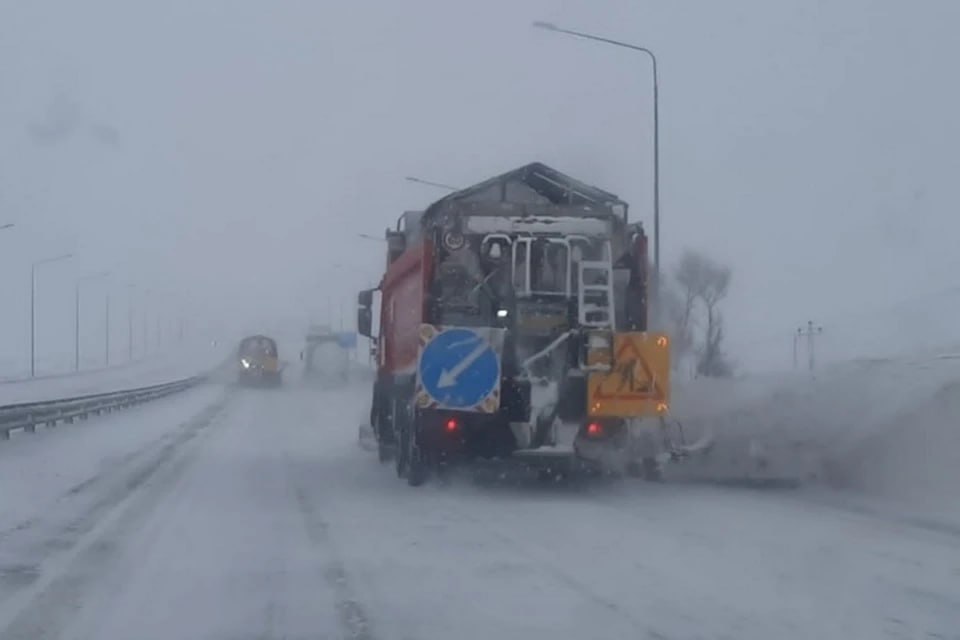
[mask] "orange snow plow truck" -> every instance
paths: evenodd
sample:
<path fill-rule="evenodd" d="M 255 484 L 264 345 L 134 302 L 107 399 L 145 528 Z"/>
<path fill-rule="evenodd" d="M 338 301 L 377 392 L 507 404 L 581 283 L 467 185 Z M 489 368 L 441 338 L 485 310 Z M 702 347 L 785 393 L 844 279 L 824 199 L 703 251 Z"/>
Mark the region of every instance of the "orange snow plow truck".
<path fill-rule="evenodd" d="M 379 286 L 358 295 L 358 331 L 373 341 L 377 367 L 369 425 L 360 429 L 374 438 L 381 462 L 395 461 L 397 472 L 412 485 L 420 485 L 432 472 L 458 461 L 485 459 L 517 461 L 550 477 L 583 468 L 640 474 L 651 479 L 659 477 L 666 428 L 663 418 L 670 408 L 669 336 L 648 332 L 648 241 L 641 224 L 629 222 L 627 205 L 616 196 L 580 182 L 537 162 L 446 196 L 421 212 L 406 212 L 387 234 L 387 265 Z"/>

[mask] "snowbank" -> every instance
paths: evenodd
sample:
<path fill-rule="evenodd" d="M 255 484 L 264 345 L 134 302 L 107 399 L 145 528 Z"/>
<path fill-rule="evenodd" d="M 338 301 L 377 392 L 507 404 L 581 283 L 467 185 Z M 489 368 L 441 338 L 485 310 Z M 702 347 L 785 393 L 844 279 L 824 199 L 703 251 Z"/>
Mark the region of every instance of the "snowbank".
<path fill-rule="evenodd" d="M 708 457 L 670 471 L 675 477 L 692 479 L 785 478 L 821 483 L 829 487 L 935 506 L 955 502 L 955 488 L 960 482 L 960 355 L 933 352 L 910 358 L 859 360 L 827 368 L 813 376 L 796 374 L 726 380 L 699 380 L 684 384 L 675 391 L 674 412 L 692 438 L 709 429 L 716 436 L 716 446 Z"/>
<path fill-rule="evenodd" d="M 203 385 L 188 391 L 137 407 L 73 425 L 62 425 L 55 429 L 40 429 L 34 434 L 16 434 L 0 447 L 0 532 L 66 507 L 57 504 L 66 496 L 75 496 L 87 485 L 103 477 L 109 477 L 125 464 L 136 463 L 135 456 L 151 447 L 159 447 L 183 430 L 186 422 L 222 397 L 224 389 L 216 385 Z"/>
<path fill-rule="evenodd" d="M 960 379 L 945 384 L 930 396 L 884 423 L 872 433 L 866 435 L 855 446 L 829 458 L 825 467 L 826 479 L 832 486 L 853 488 L 871 493 L 905 500 L 914 504 L 933 507 L 957 502 L 956 490 L 960 483 Z"/>

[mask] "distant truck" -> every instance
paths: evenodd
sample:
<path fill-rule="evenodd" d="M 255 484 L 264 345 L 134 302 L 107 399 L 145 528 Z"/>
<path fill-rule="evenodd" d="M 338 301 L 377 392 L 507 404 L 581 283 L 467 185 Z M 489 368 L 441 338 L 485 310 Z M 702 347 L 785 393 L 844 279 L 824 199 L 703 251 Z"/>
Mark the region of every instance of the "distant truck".
<path fill-rule="evenodd" d="M 602 469 L 619 468 L 656 478 L 658 426 L 669 407 L 669 341 L 666 335 L 647 333 L 648 267 L 647 239 L 641 224 L 628 222 L 627 204 L 612 194 L 583 183 L 536 162 L 449 195 L 421 212 L 406 212 L 387 234 L 386 270 L 378 287 L 358 295 L 358 332 L 374 341 L 377 367 L 369 419 L 381 461 L 395 460 L 397 473 L 412 485 L 422 484 L 430 472 L 462 459 L 515 459 L 549 474 L 580 465 Z M 373 331 L 373 308 L 379 294 L 379 330 Z"/>
<path fill-rule="evenodd" d="M 324 325 L 313 325 L 308 329 L 305 339 L 305 345 L 301 355 L 304 378 L 329 383 L 342 383 L 348 381 L 350 364 L 349 353 L 344 347 L 342 333 L 338 334 L 329 327 Z"/>

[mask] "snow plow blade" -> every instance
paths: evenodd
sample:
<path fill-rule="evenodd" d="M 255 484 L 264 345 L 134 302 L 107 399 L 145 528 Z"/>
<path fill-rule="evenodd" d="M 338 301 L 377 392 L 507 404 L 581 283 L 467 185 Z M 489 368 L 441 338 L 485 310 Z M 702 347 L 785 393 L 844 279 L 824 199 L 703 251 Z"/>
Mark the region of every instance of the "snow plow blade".
<path fill-rule="evenodd" d="M 752 440 L 724 440 L 717 443 L 711 433 L 706 433 L 696 442 L 688 446 L 679 446 L 657 458 L 665 464 L 673 462 L 686 462 L 687 464 L 674 466 L 675 470 L 670 476 L 670 480 L 681 482 L 751 489 L 795 489 L 802 485 L 802 479 L 799 474 L 790 472 L 784 462 L 790 458 L 791 452 L 782 452 L 777 456 L 773 456 L 762 443 Z"/>
<path fill-rule="evenodd" d="M 579 460 L 572 448 L 558 447 L 543 447 L 538 449 L 523 450 L 517 451 L 511 456 L 511 460 L 515 463 L 536 471 L 555 472 L 559 475 L 569 475 L 582 469 L 583 461 Z"/>
<path fill-rule="evenodd" d="M 712 432 L 706 432 L 696 441 L 688 445 L 682 439 L 682 430 L 681 433 L 681 442 L 670 441 L 666 450 L 656 457 L 661 464 L 682 462 L 690 458 L 700 456 L 706 456 L 713 450 L 715 443 L 715 439 Z"/>
<path fill-rule="evenodd" d="M 531 479 L 531 474 L 536 476 L 539 481 L 553 483 L 569 481 L 588 476 L 597 476 L 603 474 L 598 466 L 578 457 L 572 449 L 563 447 L 544 447 L 539 449 L 520 450 L 504 458 L 474 460 L 471 465 L 473 477 L 482 483 L 506 481 L 510 483 Z"/>

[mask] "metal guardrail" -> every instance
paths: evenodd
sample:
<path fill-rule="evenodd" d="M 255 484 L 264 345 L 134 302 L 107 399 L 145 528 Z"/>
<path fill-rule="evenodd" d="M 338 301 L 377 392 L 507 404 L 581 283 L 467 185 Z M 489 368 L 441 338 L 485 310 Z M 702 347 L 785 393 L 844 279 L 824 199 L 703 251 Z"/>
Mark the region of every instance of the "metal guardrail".
<path fill-rule="evenodd" d="M 53 400 L 0 406 L 0 440 L 8 440 L 12 431 L 22 430 L 33 433 L 38 425 L 52 427 L 60 423 L 72 423 L 76 420 L 84 420 L 93 415 L 98 415 L 126 408 L 186 390 L 204 380 L 205 376 L 197 376 L 168 383 L 118 391 Z"/>

